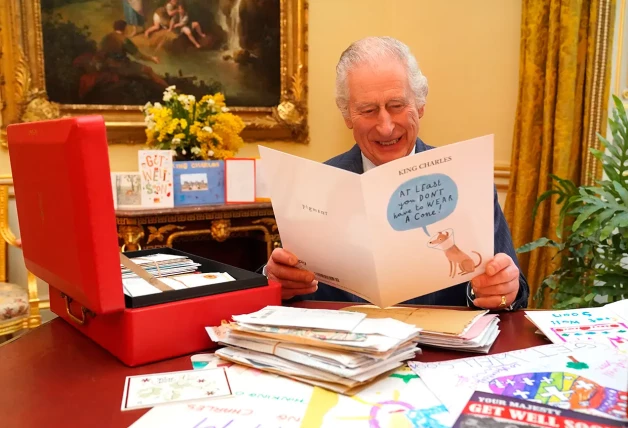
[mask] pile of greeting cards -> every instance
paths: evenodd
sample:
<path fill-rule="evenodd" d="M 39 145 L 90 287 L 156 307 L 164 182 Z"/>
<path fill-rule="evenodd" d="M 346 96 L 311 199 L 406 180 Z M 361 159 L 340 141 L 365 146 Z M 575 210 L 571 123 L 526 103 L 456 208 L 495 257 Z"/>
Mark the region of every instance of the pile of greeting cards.
<path fill-rule="evenodd" d="M 464 310 L 426 307 L 392 307 L 384 309 L 369 305 L 356 305 L 344 309 L 348 311 L 354 311 L 366 314 L 370 318 L 392 318 L 415 326 L 421 329 L 420 344 L 460 351 L 480 353 L 488 353 L 499 334 L 499 317 L 495 314 L 490 314 L 488 310 Z"/>
<path fill-rule="evenodd" d="M 405 360 L 413 359 L 420 350 L 417 346 L 420 328 L 392 319 L 372 319 L 361 313 L 345 311 L 269 306 L 257 312 L 233 317 L 233 322 L 226 323 L 219 327 L 206 327 L 207 332 L 213 341 L 227 346 L 216 351 L 216 355 L 233 362 L 278 374 L 344 394 L 350 394 L 380 377 L 404 365 Z"/>

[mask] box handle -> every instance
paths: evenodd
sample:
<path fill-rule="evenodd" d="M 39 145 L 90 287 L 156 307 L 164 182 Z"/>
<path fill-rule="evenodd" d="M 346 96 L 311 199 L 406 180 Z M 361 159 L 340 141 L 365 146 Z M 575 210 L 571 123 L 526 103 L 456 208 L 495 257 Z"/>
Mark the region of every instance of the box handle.
<path fill-rule="evenodd" d="M 82 319 L 77 317 L 72 313 L 70 308 L 70 304 L 73 300 L 72 298 L 61 292 L 61 297 L 65 300 L 66 304 L 66 309 L 67 313 L 71 320 L 80 325 L 84 325 L 87 320 L 87 315 L 95 316 L 95 314 L 84 306 L 81 306 Z"/>

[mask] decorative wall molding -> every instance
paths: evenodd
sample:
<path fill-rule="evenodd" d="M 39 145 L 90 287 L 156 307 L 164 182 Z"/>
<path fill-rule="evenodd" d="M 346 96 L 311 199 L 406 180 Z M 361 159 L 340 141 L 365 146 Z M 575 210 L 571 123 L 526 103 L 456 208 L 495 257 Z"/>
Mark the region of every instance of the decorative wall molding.
<path fill-rule="evenodd" d="M 498 191 L 506 192 L 508 189 L 510 178 L 510 164 L 496 164 L 494 167 L 494 179 L 495 185 Z"/>

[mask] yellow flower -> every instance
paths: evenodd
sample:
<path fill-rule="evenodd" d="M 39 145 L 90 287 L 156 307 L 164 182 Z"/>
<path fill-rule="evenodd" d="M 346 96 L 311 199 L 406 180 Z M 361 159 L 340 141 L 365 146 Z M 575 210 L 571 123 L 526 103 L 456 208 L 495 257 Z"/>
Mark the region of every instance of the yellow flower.
<path fill-rule="evenodd" d="M 213 97 L 216 107 L 221 107 L 225 106 L 225 98 L 223 94 L 221 93 L 216 93 Z"/>
<path fill-rule="evenodd" d="M 185 149 L 197 159 L 223 159 L 235 156 L 243 144 L 240 134 L 244 128 L 244 123 L 241 118 L 228 112 L 225 100 L 224 94 L 205 95 L 199 101 L 192 95 L 180 94 L 175 92 L 176 87 L 169 87 L 164 94 L 170 95 L 164 98 L 164 103 L 146 104 L 142 110 L 145 116 L 146 130 L 146 144 L 161 149 L 172 149 L 176 147 L 181 147 L 181 143 L 185 143 Z M 177 114 L 183 114 L 180 118 L 173 118 L 172 105 L 177 109 Z"/>
<path fill-rule="evenodd" d="M 201 129 L 202 128 L 202 124 L 200 122 L 196 121 L 195 121 L 193 125 L 190 126 L 190 134 L 195 135 L 197 135 Z"/>

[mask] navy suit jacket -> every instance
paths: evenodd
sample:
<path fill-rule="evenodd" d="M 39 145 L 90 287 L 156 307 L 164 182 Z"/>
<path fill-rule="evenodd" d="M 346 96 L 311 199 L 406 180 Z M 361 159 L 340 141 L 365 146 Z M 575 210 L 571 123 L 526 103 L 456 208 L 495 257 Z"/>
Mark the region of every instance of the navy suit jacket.
<path fill-rule="evenodd" d="M 473 306 L 469 297 L 469 283 L 465 282 L 460 284 L 403 302 L 403 304 L 456 306 Z M 500 253 L 508 254 L 519 267 L 517 258 L 509 229 L 498 201 L 496 190 L 494 188 L 494 248 L 495 254 Z M 308 295 L 298 296 L 293 300 L 312 300 L 333 301 L 354 302 L 365 303 L 365 300 L 346 291 L 338 289 L 327 284 L 319 282 L 317 292 Z M 360 147 L 355 145 L 348 151 L 324 162 L 329 165 L 359 174 L 364 173 Z M 524 276 L 521 272 L 519 279 L 520 286 L 519 291 L 512 309 L 526 308 L 530 289 Z M 417 137 L 416 146 L 416 153 L 435 148 L 425 144 Z"/>

